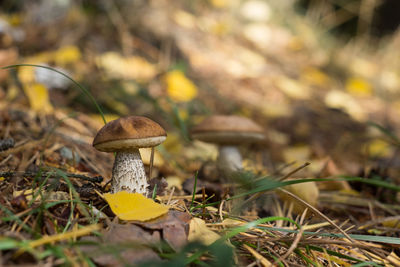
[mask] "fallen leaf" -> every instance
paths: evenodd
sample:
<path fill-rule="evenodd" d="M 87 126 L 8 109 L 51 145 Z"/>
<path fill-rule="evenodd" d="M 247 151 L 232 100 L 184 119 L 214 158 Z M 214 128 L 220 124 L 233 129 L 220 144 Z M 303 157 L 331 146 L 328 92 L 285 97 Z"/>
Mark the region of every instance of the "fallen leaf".
<path fill-rule="evenodd" d="M 350 115 L 355 119 L 359 121 L 364 121 L 367 117 L 366 113 L 356 100 L 349 94 L 345 92 L 337 90 L 331 90 L 325 97 L 324 101 L 327 106 L 331 108 L 335 108 L 344 110 L 346 112 Z"/>
<path fill-rule="evenodd" d="M 176 23 L 182 27 L 189 28 L 187 29 L 191 29 L 195 28 L 196 24 L 196 20 L 195 16 L 194 16 L 188 12 L 182 10 L 178 10 L 173 14 L 173 18 Z"/>
<path fill-rule="evenodd" d="M 192 81 L 188 79 L 182 71 L 178 70 L 174 70 L 169 72 L 164 76 L 167 88 L 168 95 L 176 102 L 188 102 L 194 99 L 198 95 L 198 90 L 196 86 Z"/>
<path fill-rule="evenodd" d="M 283 76 L 277 78 L 275 82 L 278 88 L 282 90 L 286 95 L 292 98 L 299 99 L 306 99 L 310 97 L 311 91 L 310 93 L 310 88 L 303 85 L 299 82 L 293 79 Z"/>
<path fill-rule="evenodd" d="M 155 231 L 151 234 L 135 224 L 115 224 L 113 223 L 109 229 L 102 231 L 103 237 L 91 236 L 83 238 L 80 240 L 90 244 L 81 245 L 82 250 L 90 256 L 94 262 L 102 266 L 125 266 L 123 262 L 128 262 L 131 264 L 137 264 L 141 262 L 152 260 L 161 260 L 158 256 L 149 246 L 158 244 L 160 240 L 160 235 L 158 231 Z M 109 251 L 109 253 L 105 252 L 102 246 L 113 246 L 114 249 Z M 114 254 L 117 250 L 118 254 Z"/>
<path fill-rule="evenodd" d="M 288 191 L 292 193 L 300 198 L 309 204 L 315 207 L 317 205 L 318 201 L 319 194 L 319 190 L 315 182 L 307 182 L 305 183 L 293 184 L 283 187 Z M 299 202 L 297 200 L 282 192 L 278 191 L 278 195 L 279 195 L 281 199 L 288 203 L 293 205 L 293 210 L 296 214 L 300 214 L 305 210 L 306 206 Z"/>
<path fill-rule="evenodd" d="M 210 3 L 216 8 L 224 8 L 228 7 L 231 1 L 227 0 L 209 0 Z"/>
<path fill-rule="evenodd" d="M 54 60 L 57 65 L 65 65 L 79 61 L 81 58 L 81 54 L 79 49 L 75 46 L 65 46 L 58 49 L 58 50 L 54 52 Z"/>
<path fill-rule="evenodd" d="M 176 176 L 168 176 L 166 179 L 166 180 L 168 184 L 167 189 L 172 189 L 170 188 L 175 187 L 181 190 L 182 188 L 182 179 L 180 177 Z"/>
<path fill-rule="evenodd" d="M 393 147 L 385 141 L 380 139 L 375 139 L 366 144 L 366 152 L 367 150 L 369 156 L 372 157 L 388 157 L 393 154 Z"/>
<path fill-rule="evenodd" d="M 157 73 L 156 67 L 145 59 L 137 56 L 125 57 L 115 52 L 108 52 L 98 57 L 97 56 L 96 61 L 97 65 L 106 71 L 108 75 L 113 78 L 132 79 L 143 81 L 148 81 L 154 77 Z"/>
<path fill-rule="evenodd" d="M 386 71 L 382 71 L 380 75 L 380 83 L 384 89 L 385 88 L 388 92 L 392 93 L 396 93 L 397 92 L 399 87 L 400 87 L 400 74 L 397 73 L 393 71 L 384 70 Z"/>
<path fill-rule="evenodd" d="M 139 149 L 143 163 L 146 165 L 150 165 L 151 149 L 152 148 L 142 148 L 140 149 Z M 164 160 L 160 152 L 158 152 L 155 148 L 154 153 L 153 166 L 156 167 L 160 167 L 164 165 Z"/>
<path fill-rule="evenodd" d="M 346 82 L 346 90 L 351 94 L 355 96 L 365 97 L 370 96 L 372 96 L 373 90 L 373 89 L 370 83 L 369 83 L 365 80 L 360 78 L 356 78 L 352 77 L 354 78 L 349 78 Z"/>
<path fill-rule="evenodd" d="M 32 83 L 34 84 L 27 85 L 23 87 L 25 93 L 28 98 L 32 110 L 33 110 L 37 112 L 42 112 L 47 113 L 52 112 L 53 108 L 50 102 L 49 95 L 47 88 L 42 84 L 38 83 Z"/>
<path fill-rule="evenodd" d="M 329 76 L 322 71 L 316 68 L 312 67 L 307 67 L 309 68 L 306 68 L 302 71 L 300 79 L 304 81 L 309 84 L 318 86 L 323 87 L 329 84 L 330 80 Z"/>
<path fill-rule="evenodd" d="M 159 204 L 148 198 L 138 193 L 130 193 L 126 191 L 122 191 L 114 194 L 108 193 L 104 194 L 104 197 L 108 203 L 111 209 L 118 218 L 122 220 L 130 220 L 145 221 L 153 219 L 162 215 L 168 212 L 169 207 L 165 205 Z"/>
<path fill-rule="evenodd" d="M 305 162 L 309 160 L 311 155 L 311 151 L 310 146 L 304 145 L 299 145 L 295 146 L 286 148 L 281 152 L 283 152 L 283 156 L 286 163 L 297 162 Z"/>
<path fill-rule="evenodd" d="M 219 235 L 207 227 L 205 221 L 199 218 L 193 218 L 190 223 L 189 233 L 188 238 L 189 241 L 198 241 L 206 245 L 210 245 L 220 238 L 220 235 Z"/>
<path fill-rule="evenodd" d="M 390 217 L 384 218 L 383 222 L 382 220 L 382 225 L 386 227 L 395 228 L 400 229 L 400 217 L 398 216 L 392 216 L 394 217 Z"/>
<path fill-rule="evenodd" d="M 166 242 L 176 251 L 183 247 L 188 241 L 188 236 L 187 231 L 189 227 L 188 221 L 192 218 L 188 213 L 181 212 L 173 210 L 170 210 L 166 215 L 162 216 L 150 221 L 146 222 L 134 222 L 144 228 L 155 230 L 162 230 L 163 237 Z"/>
<path fill-rule="evenodd" d="M 379 70 L 379 65 L 372 60 L 359 57 L 355 56 L 356 57 L 350 58 L 352 59 L 346 58 L 346 64 L 350 64 L 348 66 L 351 71 L 356 75 L 364 77 L 374 77 L 377 73 Z"/>

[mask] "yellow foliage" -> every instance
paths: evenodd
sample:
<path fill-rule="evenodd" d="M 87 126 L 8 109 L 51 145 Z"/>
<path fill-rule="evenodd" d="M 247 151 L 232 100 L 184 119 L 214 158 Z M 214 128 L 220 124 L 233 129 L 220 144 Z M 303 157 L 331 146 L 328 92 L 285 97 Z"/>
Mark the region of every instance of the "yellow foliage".
<path fill-rule="evenodd" d="M 181 26 L 189 29 L 193 29 L 195 27 L 196 23 L 196 18 L 191 14 L 182 10 L 178 10 L 173 14 L 173 18 L 176 23 Z"/>
<path fill-rule="evenodd" d="M 102 55 L 101 55 L 96 58 L 96 62 L 98 66 L 104 69 L 107 74 L 111 77 L 115 78 L 130 79 L 134 79 L 142 81 L 147 81 L 153 78 L 157 73 L 156 67 L 145 59 L 137 56 L 125 57 L 115 52 L 108 52 Z"/>
<path fill-rule="evenodd" d="M 210 3 L 216 8 L 224 8 L 229 6 L 229 2 L 231 1 L 225 0 L 209 0 Z"/>
<path fill-rule="evenodd" d="M 283 76 L 281 76 L 276 78 L 275 83 L 277 87 L 281 90 L 288 96 L 295 99 L 306 99 L 310 97 L 311 93 L 310 89 L 299 82 L 293 79 Z"/>
<path fill-rule="evenodd" d="M 346 90 L 351 94 L 357 96 L 371 96 L 373 91 L 373 89 L 371 85 L 365 80 L 360 78 L 349 78 L 346 82 Z"/>
<path fill-rule="evenodd" d="M 190 101 L 196 97 L 198 93 L 198 89 L 192 81 L 188 79 L 182 71 L 178 70 L 174 70 L 169 72 L 165 76 L 165 83 L 166 81 L 168 95 L 176 102 L 186 102 Z"/>
<path fill-rule="evenodd" d="M 6 96 L 6 100 L 11 101 L 15 99 L 20 93 L 20 92 L 17 86 L 16 85 L 12 85 L 8 88 Z"/>
<path fill-rule="evenodd" d="M 337 90 L 331 90 L 326 94 L 324 102 L 328 107 L 333 108 L 342 109 L 346 112 L 353 118 L 359 121 L 364 121 L 368 118 L 367 117 L 365 110 L 361 107 L 358 101 L 351 95 L 343 91 Z"/>
<path fill-rule="evenodd" d="M 52 111 L 53 109 L 49 99 L 49 94 L 47 89 L 43 84 L 37 83 L 32 83 L 34 84 L 27 85 L 23 87 L 25 93 L 28 98 L 30 106 L 33 111 L 40 112 L 48 113 Z"/>
<path fill-rule="evenodd" d="M 330 80 L 329 76 L 320 70 L 316 68 L 311 67 L 308 67 L 301 73 L 301 77 L 304 81 L 309 83 L 310 84 L 320 86 L 322 87 L 328 85 L 330 81 Z"/>
<path fill-rule="evenodd" d="M 283 150 L 283 156 L 285 160 L 285 162 L 289 163 L 292 162 L 299 162 L 301 163 L 309 160 L 311 155 L 311 150 L 309 146 L 305 145 L 297 145 L 299 146 L 289 147 Z"/>
<path fill-rule="evenodd" d="M 397 216 L 395 217 L 390 217 L 386 219 L 382 222 L 382 225 L 386 227 L 395 228 L 399 229 L 400 227 L 400 220 Z"/>
<path fill-rule="evenodd" d="M 35 76 L 34 72 L 35 68 L 31 67 L 23 67 L 18 69 L 18 76 L 22 83 L 24 84 L 31 83 L 35 81 Z"/>
<path fill-rule="evenodd" d="M 305 183 L 293 184 L 283 187 L 288 191 L 297 196 L 309 204 L 315 207 L 318 204 L 319 190 L 315 182 L 309 182 Z M 293 205 L 293 212 L 297 214 L 301 214 L 304 210 L 307 207 L 295 199 L 288 195 L 283 192 L 278 191 L 278 195 L 280 196 L 283 201 L 288 202 L 289 205 Z"/>
<path fill-rule="evenodd" d="M 379 139 L 375 139 L 368 143 L 367 146 L 368 155 L 372 157 L 376 157 L 380 156 L 387 157 L 391 155 L 393 151 L 392 150 L 391 146 L 386 142 L 383 140 Z"/>
<path fill-rule="evenodd" d="M 141 194 L 137 193 L 130 193 L 126 191 L 122 191 L 114 194 L 106 193 L 104 196 L 109 205 L 111 209 L 118 218 L 122 220 L 130 220 L 145 221 L 150 220 L 165 214 L 168 212 L 169 208 L 168 206 L 156 203 L 151 199 L 147 198 Z"/>
<path fill-rule="evenodd" d="M 101 124 L 101 128 L 104 124 L 104 122 L 102 116 L 98 114 L 91 114 L 90 117 L 97 122 Z M 121 117 L 120 115 L 114 114 L 104 114 L 104 116 L 107 122 L 109 122 L 113 120 L 115 120 Z"/>
<path fill-rule="evenodd" d="M 168 133 L 168 137 L 163 144 L 163 147 L 170 153 L 176 154 L 181 153 L 183 147 L 182 145 L 182 141 L 180 136 L 174 133 Z"/>
<path fill-rule="evenodd" d="M 146 165 L 150 165 L 151 149 L 152 148 L 142 148 L 140 149 L 139 149 L 143 163 Z M 154 153 L 153 166 L 156 167 L 160 167 L 164 165 L 165 163 L 163 157 L 160 152 L 158 152 L 155 148 Z"/>
<path fill-rule="evenodd" d="M 57 50 L 54 54 L 54 60 L 57 65 L 64 65 L 77 62 L 81 59 L 81 54 L 79 49 L 75 46 L 64 46 Z"/>
<path fill-rule="evenodd" d="M 220 236 L 209 228 L 207 226 L 204 220 L 203 220 L 199 218 L 193 218 L 190 223 L 189 229 L 188 240 L 189 241 L 198 241 L 206 245 L 210 245 L 220 238 Z"/>

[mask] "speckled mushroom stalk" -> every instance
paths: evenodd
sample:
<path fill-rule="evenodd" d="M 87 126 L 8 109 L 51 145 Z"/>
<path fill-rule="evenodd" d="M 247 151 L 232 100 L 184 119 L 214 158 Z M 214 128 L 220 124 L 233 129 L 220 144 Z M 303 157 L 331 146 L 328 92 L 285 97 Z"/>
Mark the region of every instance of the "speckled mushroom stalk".
<path fill-rule="evenodd" d="M 147 196 L 148 192 L 148 184 L 144 167 L 139 150 L 139 148 L 152 147 L 159 145 L 166 139 L 166 134 L 163 128 L 155 122 L 145 117 L 137 116 L 130 116 L 121 118 L 107 123 L 97 134 L 93 141 L 93 145 L 97 150 L 105 152 L 116 152 L 116 156 L 112 170 L 111 193 L 116 193 L 120 191 L 126 191 L 134 193 L 140 193 Z"/>
<path fill-rule="evenodd" d="M 148 190 L 148 185 L 145 171 L 144 167 L 139 150 L 135 149 L 128 152 L 117 152 L 116 155 L 112 171 L 112 175 L 111 192 L 114 193 L 121 191 L 137 192 L 147 196 Z"/>

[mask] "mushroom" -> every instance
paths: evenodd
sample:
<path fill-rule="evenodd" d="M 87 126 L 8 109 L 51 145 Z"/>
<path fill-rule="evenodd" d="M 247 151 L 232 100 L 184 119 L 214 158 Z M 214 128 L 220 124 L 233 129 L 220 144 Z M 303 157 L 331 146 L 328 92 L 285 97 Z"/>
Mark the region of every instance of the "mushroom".
<path fill-rule="evenodd" d="M 139 116 L 130 116 L 121 118 L 112 121 L 103 126 L 98 132 L 93 141 L 93 146 L 98 150 L 104 152 L 116 152 L 116 155 L 112 171 L 111 193 L 115 193 L 121 191 L 135 192 L 140 193 L 146 196 L 148 192 L 148 184 L 143 163 L 139 152 L 139 148 L 152 147 L 159 145 L 166 139 L 166 132 L 159 124 L 145 117 Z"/>
<path fill-rule="evenodd" d="M 191 130 L 191 137 L 198 140 L 219 145 L 219 153 L 217 163 L 218 168 L 224 176 L 228 176 L 243 169 L 242 161 L 242 157 L 238 148 L 239 145 L 259 142 L 265 140 L 264 130 L 257 124 L 248 118 L 231 115 L 227 116 L 223 115 L 215 115 L 207 118 Z"/>

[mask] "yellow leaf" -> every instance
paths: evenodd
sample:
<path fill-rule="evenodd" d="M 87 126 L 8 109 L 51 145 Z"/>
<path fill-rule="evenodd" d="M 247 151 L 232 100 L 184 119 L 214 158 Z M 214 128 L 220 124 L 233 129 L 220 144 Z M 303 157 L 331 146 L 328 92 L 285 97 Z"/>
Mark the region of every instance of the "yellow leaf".
<path fill-rule="evenodd" d="M 317 205 L 318 201 L 319 194 L 319 190 L 315 182 L 309 182 L 305 183 L 293 184 L 283 187 L 288 191 L 292 193 L 308 203 L 315 207 Z M 293 212 L 297 214 L 301 214 L 306 207 L 304 205 L 283 192 L 278 191 L 278 195 L 282 198 L 281 199 L 290 204 L 293 205 Z"/>
<path fill-rule="evenodd" d="M 303 85 L 299 82 L 293 79 L 283 76 L 277 78 L 275 82 L 278 88 L 283 91 L 286 95 L 292 98 L 299 99 L 305 99 L 309 98 L 311 93 L 309 88 Z"/>
<path fill-rule="evenodd" d="M 365 121 L 367 118 L 365 111 L 360 105 L 354 97 L 347 93 L 342 91 L 336 90 L 331 90 L 326 94 L 324 102 L 328 107 L 333 108 L 342 109 L 350 115 L 355 119 L 359 121 Z"/>
<path fill-rule="evenodd" d="M 90 117 L 97 123 L 99 123 L 100 129 L 104 124 L 104 122 L 102 116 L 98 114 L 91 114 Z M 121 117 L 120 115 L 114 114 L 104 114 L 104 116 L 107 122 L 114 120 L 115 120 Z"/>
<path fill-rule="evenodd" d="M 173 18 L 176 23 L 181 26 L 189 29 L 193 29 L 196 25 L 196 17 L 189 13 L 182 10 L 178 10 L 173 14 Z"/>
<path fill-rule="evenodd" d="M 197 218 L 193 218 L 190 223 L 189 229 L 188 240 L 189 241 L 199 241 L 204 244 L 206 245 L 210 245 L 211 244 L 220 238 L 220 236 L 207 227 L 207 226 L 204 220 Z"/>
<path fill-rule="evenodd" d="M 70 63 L 74 63 L 80 60 L 81 56 L 80 50 L 75 46 L 64 46 L 57 50 L 54 55 L 54 61 L 55 61 L 57 65 L 65 65 Z"/>
<path fill-rule="evenodd" d="M 13 197 L 16 198 L 20 196 L 24 195 L 28 201 L 32 200 L 32 194 L 37 194 L 38 189 L 37 191 L 36 189 L 34 193 L 32 189 L 29 189 L 25 190 L 17 190 L 13 192 Z M 40 196 L 38 196 L 39 198 L 40 200 Z"/>
<path fill-rule="evenodd" d="M 346 90 L 351 94 L 357 96 L 371 96 L 373 91 L 372 87 L 368 82 L 363 79 L 359 78 L 351 78 L 346 81 Z"/>
<path fill-rule="evenodd" d="M 141 57 L 135 56 L 127 57 L 123 57 L 119 54 L 115 52 L 108 52 L 98 57 L 97 56 L 96 61 L 97 65 L 105 70 L 108 75 L 114 78 L 131 79 L 135 79 L 141 81 L 147 81 L 153 78 L 157 73 L 156 67 L 145 59 Z"/>
<path fill-rule="evenodd" d="M 374 139 L 376 140 L 373 140 L 367 144 L 367 149 L 369 156 L 374 157 L 389 157 L 392 153 L 393 151 L 391 147 L 388 143 L 383 140 L 379 139 Z"/>
<path fill-rule="evenodd" d="M 151 149 L 152 148 L 142 148 L 140 149 L 139 149 L 143 163 L 146 165 L 150 165 Z M 159 167 L 163 166 L 165 162 L 164 161 L 163 157 L 160 152 L 159 153 L 156 149 L 154 152 L 153 166 L 155 167 Z"/>
<path fill-rule="evenodd" d="M 34 84 L 24 86 L 23 88 L 25 93 L 28 98 L 31 107 L 33 111 L 39 112 L 50 113 L 53 109 L 53 108 L 50 102 L 47 88 L 42 84 L 38 83 L 34 83 Z"/>
<path fill-rule="evenodd" d="M 183 182 L 181 178 L 177 176 L 170 176 L 166 177 L 166 180 L 168 184 L 167 188 L 170 189 L 173 187 L 175 187 L 181 190 L 182 190 L 182 182 Z"/>
<path fill-rule="evenodd" d="M 178 70 L 173 70 L 165 75 L 165 79 L 167 86 L 167 90 L 168 94 L 174 101 L 179 102 L 186 102 L 190 101 L 196 97 L 198 93 L 198 89 L 192 81 L 188 79 L 182 71 Z"/>
<path fill-rule="evenodd" d="M 19 97 L 20 92 L 17 86 L 15 85 L 10 85 L 7 91 L 6 98 L 6 100 L 10 101 L 14 100 L 18 95 Z"/>
<path fill-rule="evenodd" d="M 301 74 L 301 79 L 310 84 L 320 86 L 322 87 L 328 85 L 328 84 L 330 81 L 330 80 L 329 76 L 320 70 L 316 68 L 311 67 L 307 67 Z"/>
<path fill-rule="evenodd" d="M 126 191 L 122 191 L 114 194 L 106 193 L 104 196 L 109 205 L 111 209 L 118 218 L 122 220 L 130 220 L 145 221 L 150 220 L 163 215 L 169 211 L 169 207 L 165 205 L 159 204 L 148 198 L 138 193 L 130 193 Z"/>
<path fill-rule="evenodd" d="M 231 1 L 225 0 L 209 0 L 210 3 L 216 8 L 224 8 L 228 6 L 229 6 L 229 2 Z"/>
<path fill-rule="evenodd" d="M 34 82 L 35 80 L 34 68 L 32 67 L 23 67 L 18 69 L 18 76 L 22 83 L 24 84 Z"/>
<path fill-rule="evenodd" d="M 285 160 L 285 162 L 289 163 L 292 162 L 299 162 L 301 163 L 310 160 L 311 152 L 311 150 L 309 146 L 305 145 L 298 145 L 293 147 L 289 147 L 283 150 L 283 156 Z"/>
<path fill-rule="evenodd" d="M 382 221 L 382 225 L 386 227 L 395 228 L 399 229 L 400 227 L 400 220 L 397 215 L 396 217 L 393 217 L 385 218 L 383 222 Z"/>

